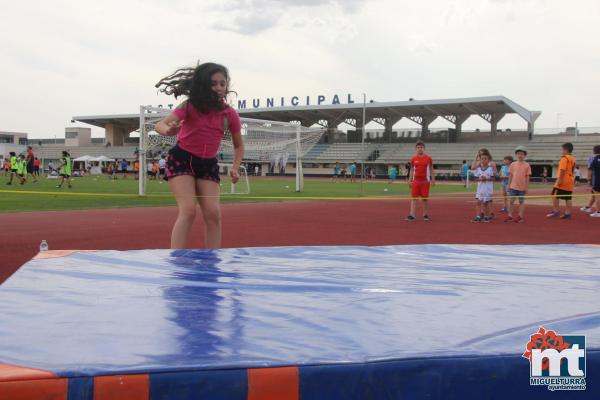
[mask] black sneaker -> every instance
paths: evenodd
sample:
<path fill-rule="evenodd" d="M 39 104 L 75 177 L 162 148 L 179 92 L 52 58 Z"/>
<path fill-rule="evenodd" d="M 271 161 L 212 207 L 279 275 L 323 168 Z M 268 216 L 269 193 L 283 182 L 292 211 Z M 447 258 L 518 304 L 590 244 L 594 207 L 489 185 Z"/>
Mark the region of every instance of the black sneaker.
<path fill-rule="evenodd" d="M 408 221 L 414 221 L 416 218 L 414 216 L 410 215 L 406 217 L 405 220 Z"/>
<path fill-rule="evenodd" d="M 426 221 L 430 221 L 430 219 L 428 215 L 426 214 L 427 215 L 423 215 L 423 220 Z"/>
<path fill-rule="evenodd" d="M 487 217 L 486 215 L 483 219 L 483 222 L 486 223 L 490 223 L 492 219 L 492 217 Z"/>
<path fill-rule="evenodd" d="M 477 215 L 476 218 L 475 216 L 471 222 L 476 223 L 480 223 L 482 219 L 481 216 Z"/>

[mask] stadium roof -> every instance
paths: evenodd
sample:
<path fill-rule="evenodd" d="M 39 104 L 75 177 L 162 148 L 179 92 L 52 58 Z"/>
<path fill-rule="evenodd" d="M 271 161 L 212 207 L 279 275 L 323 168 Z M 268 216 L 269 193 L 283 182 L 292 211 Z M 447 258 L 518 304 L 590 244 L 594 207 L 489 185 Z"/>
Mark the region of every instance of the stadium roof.
<path fill-rule="evenodd" d="M 533 123 L 539 114 L 528 110 L 509 99 L 503 96 L 484 97 L 436 100 L 413 100 L 397 102 L 372 102 L 366 104 L 366 121 L 381 118 L 395 119 L 408 118 L 420 124 L 422 119 L 428 120 L 430 122 L 439 117 L 455 122 L 457 117 L 463 120 L 472 115 L 479 115 L 490 122 L 494 115 L 498 116 L 507 114 L 516 113 L 529 123 Z M 294 106 L 271 108 L 244 109 L 239 111 L 240 115 L 251 118 L 286 121 L 296 120 L 316 123 L 321 120 L 332 120 L 338 123 L 348 119 L 357 119 L 362 120 L 363 104 L 358 102 L 353 104 L 324 105 L 316 106 Z"/>
<path fill-rule="evenodd" d="M 243 109 L 238 110 L 240 116 L 250 118 L 279 121 L 300 121 L 303 125 L 308 126 L 326 121 L 328 126 L 341 124 L 345 122 L 355 126 L 360 127 L 362 119 L 363 107 L 366 111 L 366 122 L 373 121 L 383 124 L 387 121 L 394 123 L 403 118 L 407 118 L 425 127 L 439 117 L 443 118 L 457 125 L 462 124 L 469 116 L 478 115 L 494 125 L 507 114 L 516 114 L 532 125 L 542 112 L 530 111 L 504 96 L 489 96 L 485 97 L 463 98 L 439 100 L 414 100 L 395 102 L 369 102 L 364 107 L 363 103 L 326 105 L 296 106 Z M 123 114 L 119 115 L 85 116 L 75 116 L 73 120 L 104 128 L 109 123 L 118 126 L 136 128 L 139 123 L 139 114 Z"/>

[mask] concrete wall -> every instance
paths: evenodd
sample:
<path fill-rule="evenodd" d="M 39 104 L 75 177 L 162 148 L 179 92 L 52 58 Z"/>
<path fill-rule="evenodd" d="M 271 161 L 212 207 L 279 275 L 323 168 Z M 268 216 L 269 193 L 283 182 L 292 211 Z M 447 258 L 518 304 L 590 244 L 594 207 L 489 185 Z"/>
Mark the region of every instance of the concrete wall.
<path fill-rule="evenodd" d="M 130 133 L 125 129 L 123 127 L 117 126 L 109 122 L 105 127 L 105 133 L 106 143 L 109 143 L 113 146 L 123 146 L 126 138 Z"/>
<path fill-rule="evenodd" d="M 9 158 L 9 154 L 12 150 L 13 151 L 18 155 L 21 153 L 26 151 L 27 147 L 27 146 L 23 145 L 19 145 L 4 143 L 0 143 L 0 158 Z"/>
<path fill-rule="evenodd" d="M 90 146 L 92 142 L 91 141 L 91 128 L 79 127 L 66 127 L 65 130 L 65 147 L 73 147 Z M 70 136 L 76 136 L 74 137 L 68 137 Z"/>
<path fill-rule="evenodd" d="M 4 136 L 8 136 L 12 137 L 12 143 L 18 145 L 19 143 L 19 139 L 27 139 L 28 134 L 26 133 L 18 132 L 0 131 L 0 135 Z"/>

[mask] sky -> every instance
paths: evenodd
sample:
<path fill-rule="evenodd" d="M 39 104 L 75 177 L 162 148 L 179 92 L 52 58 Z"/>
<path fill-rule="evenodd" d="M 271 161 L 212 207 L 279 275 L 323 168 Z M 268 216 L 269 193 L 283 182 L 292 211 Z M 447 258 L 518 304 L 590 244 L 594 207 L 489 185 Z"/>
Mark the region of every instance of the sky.
<path fill-rule="evenodd" d="M 0 117 L 0 131 L 27 132 L 30 138 L 64 137 L 64 127 L 88 125 L 70 122 L 73 116 L 137 113 L 141 104 L 170 104 L 178 101 L 158 94 L 153 84 L 178 68 L 208 61 L 222 63 L 230 69 L 232 87 L 240 99 L 303 96 L 346 94 L 382 101 L 421 100 L 503 95 L 530 110 L 543 111 L 535 127 L 573 126 L 577 122 L 580 127 L 600 126 L 599 99 L 600 87 L 600 0 L 517 0 L 270 0 L 214 1 L 192 0 L 14 1 L 0 0 L 0 75 L 2 79 Z M 525 128 L 524 120 L 510 115 L 498 127 Z M 463 129 L 490 128 L 480 117 L 470 117 Z M 395 126 L 412 128 L 415 124 L 405 119 Z M 431 127 L 448 125 L 438 118 Z M 102 136 L 102 129 L 94 129 L 94 136 Z"/>

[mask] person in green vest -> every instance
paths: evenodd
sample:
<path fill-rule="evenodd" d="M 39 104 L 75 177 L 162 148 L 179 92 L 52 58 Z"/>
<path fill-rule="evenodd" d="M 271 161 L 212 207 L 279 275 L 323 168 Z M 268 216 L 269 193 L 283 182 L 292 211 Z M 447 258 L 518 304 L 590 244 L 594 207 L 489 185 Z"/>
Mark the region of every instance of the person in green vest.
<path fill-rule="evenodd" d="M 14 178 L 17 174 L 17 166 L 18 160 L 15 152 L 11 152 L 9 153 L 10 157 L 10 178 L 9 182 L 5 183 L 8 185 L 12 185 L 12 182 Z"/>
<path fill-rule="evenodd" d="M 22 185 L 26 182 L 27 178 L 27 164 L 25 160 L 25 156 L 21 154 L 18 158 L 17 163 L 17 176 L 20 181 L 21 186 Z"/>
<path fill-rule="evenodd" d="M 68 151 L 64 150 L 62 153 L 61 163 L 58 168 L 59 170 L 59 174 L 61 178 L 60 183 L 55 187 L 61 188 L 65 180 L 67 180 L 68 188 L 72 188 L 71 181 L 71 176 L 72 160 Z"/>

